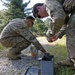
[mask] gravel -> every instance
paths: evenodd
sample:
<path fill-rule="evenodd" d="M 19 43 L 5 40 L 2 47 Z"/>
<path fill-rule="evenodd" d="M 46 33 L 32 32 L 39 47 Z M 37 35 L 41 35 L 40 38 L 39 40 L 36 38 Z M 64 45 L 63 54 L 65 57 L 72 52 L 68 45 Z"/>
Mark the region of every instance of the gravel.
<path fill-rule="evenodd" d="M 40 62 L 32 57 L 30 51 L 30 50 L 28 47 L 27 49 L 22 51 L 21 59 L 22 58 L 21 60 L 9 60 L 6 56 L 6 55 L 8 51 L 9 50 L 5 50 L 7 49 L 1 51 L 0 54 L 0 75 L 25 75 L 25 73 L 28 67 L 33 66 L 41 67 L 40 66 Z M 40 40 L 40 42 L 46 50 L 47 50 L 45 45 L 49 43 L 44 39 L 45 40 Z M 39 53 L 40 55 L 39 56 L 44 54 Z"/>
<path fill-rule="evenodd" d="M 30 56 L 30 54 L 26 54 L 28 55 L 24 55 L 20 57 L 23 59 L 19 60 L 10 60 L 6 57 L 4 56 L 0 57 L 0 75 L 25 75 L 25 73 L 28 67 L 31 66 L 37 66 L 38 67 L 40 63 L 38 63 L 40 62 Z"/>

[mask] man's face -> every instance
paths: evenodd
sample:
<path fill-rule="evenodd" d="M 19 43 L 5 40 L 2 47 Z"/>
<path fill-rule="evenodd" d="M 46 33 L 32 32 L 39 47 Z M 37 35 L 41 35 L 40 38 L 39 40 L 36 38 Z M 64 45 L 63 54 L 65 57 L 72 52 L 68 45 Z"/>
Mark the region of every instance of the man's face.
<path fill-rule="evenodd" d="M 34 21 L 34 20 L 29 19 L 30 24 L 33 25 Z"/>
<path fill-rule="evenodd" d="M 41 6 L 37 6 L 38 13 L 35 15 L 39 18 L 43 18 L 48 16 L 47 15 L 44 7 L 43 5 Z"/>
<path fill-rule="evenodd" d="M 34 21 L 34 20 L 29 19 L 27 20 L 28 26 L 29 27 L 31 27 L 33 25 Z"/>

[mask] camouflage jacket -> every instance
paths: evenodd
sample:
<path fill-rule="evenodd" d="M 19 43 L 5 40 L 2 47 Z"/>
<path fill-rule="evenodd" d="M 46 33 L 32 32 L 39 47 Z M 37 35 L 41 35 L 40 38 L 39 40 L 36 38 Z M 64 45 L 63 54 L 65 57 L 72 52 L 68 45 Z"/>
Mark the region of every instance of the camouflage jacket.
<path fill-rule="evenodd" d="M 56 33 L 59 33 L 59 38 L 61 38 L 65 33 L 65 29 L 67 25 L 67 23 L 65 23 L 66 19 L 66 18 L 69 13 L 66 12 L 66 11 L 65 7 L 66 8 L 68 8 L 66 7 L 65 6 L 67 5 L 64 6 L 65 8 L 64 7 L 63 9 L 63 5 L 64 1 L 66 1 L 66 0 L 49 0 L 45 0 L 45 4 L 44 2 L 46 9 L 46 10 L 49 15 L 49 17 L 50 15 L 52 19 L 52 23 L 50 23 L 51 27 L 53 25 L 52 31 L 54 36 Z M 67 0 L 67 1 L 69 1 L 71 0 Z M 72 1 L 73 3 L 73 0 Z M 68 3 L 67 2 L 67 4 L 68 4 Z M 51 24 L 52 24 L 52 25 L 51 26 Z M 50 30 L 51 30 L 51 29 L 50 28 Z"/>
<path fill-rule="evenodd" d="M 53 35 L 57 33 L 64 24 L 64 23 L 66 16 L 66 15 L 63 9 L 62 10 L 62 5 L 57 1 L 59 0 L 45 0 L 45 2 L 46 10 L 49 15 L 49 17 L 50 15 L 52 19 L 52 23 L 49 24 L 52 24 L 54 29 L 53 30 Z"/>
<path fill-rule="evenodd" d="M 3 38 L 7 38 L 15 36 L 16 37 L 17 36 L 21 36 L 25 39 L 32 43 L 36 48 L 38 50 L 44 51 L 43 47 L 41 45 L 36 38 L 29 29 L 28 27 L 25 19 L 16 18 L 16 19 L 11 20 L 6 26 L 3 30 L 2 30 L 0 39 L 2 40 Z"/>

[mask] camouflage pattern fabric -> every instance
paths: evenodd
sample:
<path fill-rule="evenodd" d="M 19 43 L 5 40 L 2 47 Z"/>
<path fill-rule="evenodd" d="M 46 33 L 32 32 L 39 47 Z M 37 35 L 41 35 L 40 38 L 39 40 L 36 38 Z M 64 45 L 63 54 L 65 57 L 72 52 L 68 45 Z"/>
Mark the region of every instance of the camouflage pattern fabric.
<path fill-rule="evenodd" d="M 72 11 L 75 7 L 75 0 L 64 0 L 63 6 L 65 9 L 65 11 Z"/>
<path fill-rule="evenodd" d="M 18 19 L 14 19 L 10 21 L 2 31 L 1 34 L 0 40 L 3 46 L 8 47 L 12 47 L 10 50 L 10 52 L 15 53 L 17 53 L 28 47 L 31 43 L 35 46 L 37 50 L 41 50 L 42 52 L 46 52 L 45 51 L 41 45 L 35 37 L 31 32 L 28 27 L 25 19 L 16 18 Z"/>
<path fill-rule="evenodd" d="M 45 0 L 46 10 L 49 15 L 50 16 L 51 16 L 53 20 L 54 30 L 53 29 L 54 35 L 58 33 L 59 33 L 60 37 L 58 38 L 62 38 L 62 37 L 66 32 L 66 41 L 68 53 L 68 56 L 71 60 L 71 58 L 75 58 L 75 7 L 74 9 L 75 4 L 75 0 Z M 69 18 L 66 24 L 64 24 L 65 22 L 65 17 L 66 19 L 65 15 L 66 16 L 69 15 Z M 64 9 L 68 11 L 72 9 L 72 11 L 68 12 L 70 13 L 65 12 L 63 8 L 61 7 L 63 6 L 66 8 Z M 60 3 L 64 2 L 63 3 L 63 4 Z M 50 35 L 49 39 L 51 37 Z"/>
<path fill-rule="evenodd" d="M 52 21 L 50 24 L 51 25 L 52 24 L 54 29 L 53 30 L 53 35 L 57 33 L 60 29 L 62 26 L 63 24 L 64 26 L 64 20 L 65 22 L 66 15 L 63 9 L 62 10 L 62 5 L 56 0 L 45 0 L 45 2 L 46 10 L 49 15 L 50 17 L 51 15 Z"/>
<path fill-rule="evenodd" d="M 75 58 L 75 13 L 74 16 L 73 14 L 69 20 L 68 25 L 66 29 L 66 40 L 67 46 L 68 54 L 70 58 Z"/>
<path fill-rule="evenodd" d="M 51 24 L 52 21 L 49 20 L 48 25 L 48 29 L 46 33 L 46 37 L 49 38 L 53 36 L 54 25 Z"/>

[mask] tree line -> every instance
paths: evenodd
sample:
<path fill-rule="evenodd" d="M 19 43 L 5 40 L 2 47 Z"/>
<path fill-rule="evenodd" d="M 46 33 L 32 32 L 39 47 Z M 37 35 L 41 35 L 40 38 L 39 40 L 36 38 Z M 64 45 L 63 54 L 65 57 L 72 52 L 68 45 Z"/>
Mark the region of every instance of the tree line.
<path fill-rule="evenodd" d="M 32 1 L 30 0 L 27 2 L 24 1 L 26 0 L 0 0 L 2 3 L 3 1 L 3 4 L 7 9 L 0 10 L 0 33 L 5 26 L 6 26 L 9 21 L 15 18 L 22 18 L 22 19 L 28 16 L 29 15 L 31 15 L 32 11 L 32 6 L 31 8 L 27 8 L 28 4 Z M 31 29 L 33 33 L 36 33 L 41 35 L 45 34 L 47 30 L 48 24 L 49 19 L 48 18 L 44 21 L 37 18 L 35 21 L 35 22 L 32 28 Z"/>

